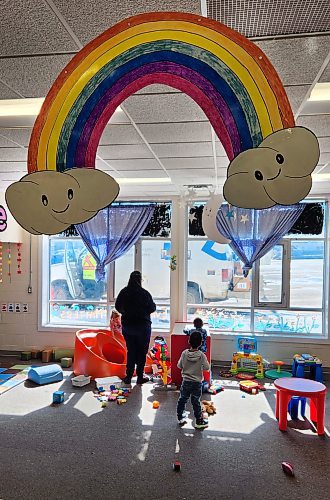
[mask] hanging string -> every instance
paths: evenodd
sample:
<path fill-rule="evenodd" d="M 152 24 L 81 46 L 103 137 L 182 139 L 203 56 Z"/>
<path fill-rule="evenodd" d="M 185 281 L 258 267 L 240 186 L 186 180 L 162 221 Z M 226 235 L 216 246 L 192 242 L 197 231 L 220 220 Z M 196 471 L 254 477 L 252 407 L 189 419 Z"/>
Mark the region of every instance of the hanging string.
<path fill-rule="evenodd" d="M 12 244 L 8 243 L 7 252 L 7 259 L 8 271 L 9 283 L 11 283 L 11 245 Z"/>
<path fill-rule="evenodd" d="M 21 243 L 17 243 L 17 273 L 18 275 L 22 274 L 21 265 L 22 260 L 21 255 L 21 248 L 22 244 Z"/>

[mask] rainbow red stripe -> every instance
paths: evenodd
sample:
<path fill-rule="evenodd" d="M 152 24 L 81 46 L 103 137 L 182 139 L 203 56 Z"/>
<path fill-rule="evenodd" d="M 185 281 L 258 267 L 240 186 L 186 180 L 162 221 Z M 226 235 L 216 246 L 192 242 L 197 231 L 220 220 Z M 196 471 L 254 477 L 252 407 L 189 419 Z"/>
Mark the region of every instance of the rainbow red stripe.
<path fill-rule="evenodd" d="M 282 84 L 275 70 L 263 52 L 254 44 L 235 31 L 215 21 L 196 15 L 170 12 L 138 15 L 119 23 L 99 36 L 80 51 L 63 70 L 52 87 L 45 100 L 32 132 L 28 157 L 28 173 L 45 169 L 62 171 L 74 167 L 95 167 L 96 152 L 102 132 L 117 107 L 129 96 L 147 85 L 155 83 L 165 84 L 180 90 L 193 98 L 206 114 L 231 160 L 242 151 L 259 145 L 265 137 L 277 130 L 295 126 L 292 111 Z"/>

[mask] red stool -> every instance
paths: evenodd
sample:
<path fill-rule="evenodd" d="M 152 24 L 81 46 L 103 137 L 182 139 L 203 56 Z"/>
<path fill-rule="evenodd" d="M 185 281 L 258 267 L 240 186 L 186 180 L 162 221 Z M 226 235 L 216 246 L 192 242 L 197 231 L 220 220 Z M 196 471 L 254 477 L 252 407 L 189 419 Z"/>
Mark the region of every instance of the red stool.
<path fill-rule="evenodd" d="M 325 404 L 326 388 L 324 384 L 307 379 L 301 378 L 283 378 L 274 380 L 274 384 L 276 388 L 276 417 L 279 421 L 279 429 L 284 432 L 287 428 L 287 419 L 288 405 L 292 396 L 297 396 L 309 398 L 311 402 L 310 407 L 310 420 L 317 423 L 317 431 L 318 435 L 324 435 Z"/>

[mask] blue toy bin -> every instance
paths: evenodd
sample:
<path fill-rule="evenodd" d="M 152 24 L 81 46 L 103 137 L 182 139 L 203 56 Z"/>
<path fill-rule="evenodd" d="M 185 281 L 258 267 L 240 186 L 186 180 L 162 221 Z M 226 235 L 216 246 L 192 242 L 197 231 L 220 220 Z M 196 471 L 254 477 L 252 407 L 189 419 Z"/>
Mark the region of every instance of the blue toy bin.
<path fill-rule="evenodd" d="M 28 372 L 28 380 L 29 380 L 39 385 L 49 384 L 51 383 L 58 382 L 63 380 L 63 372 L 60 366 L 56 364 L 51 364 L 53 365 L 48 365 L 29 368 L 31 369 Z"/>

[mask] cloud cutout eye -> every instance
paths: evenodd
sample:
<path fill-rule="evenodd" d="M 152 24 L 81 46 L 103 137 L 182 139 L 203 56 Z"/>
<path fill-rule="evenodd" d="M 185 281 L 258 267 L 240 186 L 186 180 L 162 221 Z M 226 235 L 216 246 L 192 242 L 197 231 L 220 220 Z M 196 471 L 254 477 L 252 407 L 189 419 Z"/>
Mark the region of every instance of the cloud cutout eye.
<path fill-rule="evenodd" d="M 108 206 L 115 200 L 119 193 L 119 185 L 111 176 L 97 169 L 83 168 L 76 168 L 61 172 L 50 170 L 36 172 L 25 176 L 19 181 L 8 187 L 5 197 L 9 209 L 16 221 L 26 230 L 32 234 L 46 234 L 51 235 L 60 233 L 72 225 L 82 223 L 94 217 L 99 210 Z M 41 200 L 43 207 L 39 206 Z"/>
<path fill-rule="evenodd" d="M 277 154 L 276 156 L 276 160 L 279 164 L 283 164 L 284 160 L 284 158 L 281 154 Z"/>
<path fill-rule="evenodd" d="M 288 205 L 297 203 L 306 197 L 311 189 L 312 181 L 311 175 L 318 162 L 320 153 L 317 139 L 311 131 L 303 127 L 295 127 L 290 129 L 285 129 L 275 132 L 262 141 L 259 147 L 244 151 L 232 160 L 227 171 L 227 177 L 223 190 L 223 194 L 228 203 L 237 207 L 261 209 L 268 208 L 277 204 Z"/>

